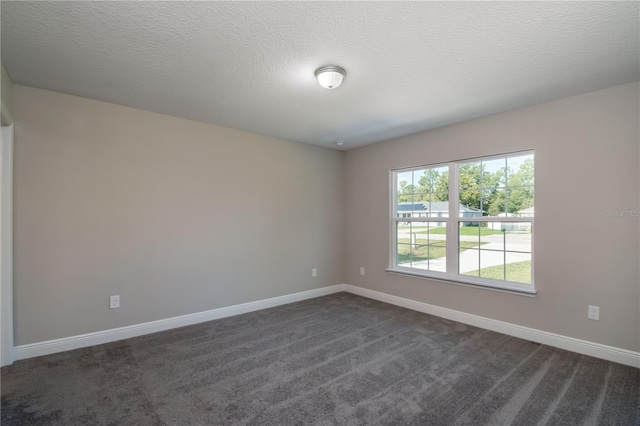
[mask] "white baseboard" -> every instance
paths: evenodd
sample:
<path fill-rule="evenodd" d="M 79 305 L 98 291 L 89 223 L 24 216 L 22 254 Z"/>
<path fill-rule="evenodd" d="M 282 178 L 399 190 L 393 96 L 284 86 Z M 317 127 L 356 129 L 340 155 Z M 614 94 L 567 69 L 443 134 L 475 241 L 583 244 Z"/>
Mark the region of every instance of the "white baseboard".
<path fill-rule="evenodd" d="M 232 316 L 322 296 L 343 291 L 402 307 L 527 340 L 635 367 L 640 368 L 640 353 L 556 334 L 433 305 L 347 284 L 340 284 L 237 305 L 135 325 L 19 346 L 14 347 L 14 359 L 19 360 L 71 350 L 115 341 Z"/>
<path fill-rule="evenodd" d="M 598 358 L 634 367 L 640 368 L 640 352 L 636 352 L 552 333 L 463 312 L 437 306 L 376 291 L 360 287 L 344 284 L 344 291 L 398 306 L 493 331 L 535 342 Z"/>
<path fill-rule="evenodd" d="M 124 339 L 195 324 L 282 305 L 344 291 L 344 284 L 330 286 L 236 305 L 175 317 L 139 324 L 58 339 L 17 346 L 14 349 L 14 359 L 19 360 L 71 350 L 86 347 L 102 344 Z"/>

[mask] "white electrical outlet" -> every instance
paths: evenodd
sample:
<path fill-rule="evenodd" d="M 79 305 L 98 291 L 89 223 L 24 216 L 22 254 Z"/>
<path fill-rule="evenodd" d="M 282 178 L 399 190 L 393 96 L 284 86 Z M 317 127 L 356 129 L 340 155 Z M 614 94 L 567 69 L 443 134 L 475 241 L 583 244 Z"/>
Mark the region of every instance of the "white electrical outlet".
<path fill-rule="evenodd" d="M 114 296 L 110 296 L 110 301 L 109 308 L 112 309 L 119 308 L 120 306 L 120 299 L 119 295 L 112 295 Z"/>
<path fill-rule="evenodd" d="M 317 268 L 312 268 L 312 277 L 317 277 Z"/>
<path fill-rule="evenodd" d="M 595 320 L 599 320 L 599 307 L 597 306 L 589 305 L 588 308 L 588 319 Z"/>
<path fill-rule="evenodd" d="M 364 267 L 360 267 L 360 275 L 363 276 L 365 275 L 365 269 Z"/>

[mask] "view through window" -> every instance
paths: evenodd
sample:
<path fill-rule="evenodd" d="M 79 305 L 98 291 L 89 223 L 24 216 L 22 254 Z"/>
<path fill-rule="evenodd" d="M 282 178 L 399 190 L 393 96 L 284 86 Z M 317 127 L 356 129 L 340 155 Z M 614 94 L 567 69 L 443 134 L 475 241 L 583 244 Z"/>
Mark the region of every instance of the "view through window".
<path fill-rule="evenodd" d="M 515 290 L 533 291 L 533 248 L 532 243 L 534 215 L 534 152 L 521 152 L 510 154 L 393 171 L 392 249 L 391 269 L 399 271 Z"/>

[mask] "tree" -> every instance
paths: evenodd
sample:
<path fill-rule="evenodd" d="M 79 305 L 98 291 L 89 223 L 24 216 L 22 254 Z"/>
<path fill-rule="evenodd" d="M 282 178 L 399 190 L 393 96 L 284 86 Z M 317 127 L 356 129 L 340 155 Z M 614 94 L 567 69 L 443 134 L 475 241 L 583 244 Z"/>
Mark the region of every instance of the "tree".
<path fill-rule="evenodd" d="M 517 172 L 513 173 L 508 176 L 508 201 L 507 212 L 515 214 L 519 212 L 519 211 L 533 206 L 534 188 L 534 167 L 533 158 L 527 158 L 520 166 Z"/>
<path fill-rule="evenodd" d="M 533 158 L 528 158 L 521 164 L 515 173 L 511 168 L 506 169 L 506 188 L 495 189 L 490 197 L 487 211 L 489 215 L 496 216 L 501 213 L 517 214 L 519 211 L 533 206 L 533 198 L 534 192 L 533 188 L 534 178 L 534 165 Z"/>
<path fill-rule="evenodd" d="M 440 173 L 435 169 L 430 168 L 425 170 L 423 176 L 418 180 L 419 187 L 422 191 L 421 192 L 429 194 L 434 193 L 435 183 L 438 179 L 440 177 Z"/>
<path fill-rule="evenodd" d="M 415 190 L 415 186 L 407 183 L 407 181 L 403 180 L 398 183 L 399 187 L 398 196 L 398 202 L 408 202 L 412 201 Z"/>
<path fill-rule="evenodd" d="M 448 172 L 444 170 L 439 176 L 437 180 L 434 185 L 437 200 L 434 201 L 448 201 L 449 183 L 449 179 Z"/>
<path fill-rule="evenodd" d="M 505 159 L 483 161 L 461 164 L 458 169 L 459 205 L 482 210 L 482 215 L 496 216 L 503 213 L 516 214 L 522 210 L 533 206 L 534 163 L 532 155 L 521 162 L 516 172 L 510 167 L 508 158 L 504 164 Z M 398 182 L 398 202 L 439 201 L 448 201 L 449 185 L 449 176 L 447 166 L 424 169 L 418 180 L 416 171 L 409 175 L 413 183 L 403 180 Z M 519 157 L 514 160 L 518 162 L 524 157 Z"/>
<path fill-rule="evenodd" d="M 461 206 L 466 206 L 472 208 L 481 209 L 481 185 L 481 168 L 480 163 L 466 163 L 459 168 L 459 201 Z"/>

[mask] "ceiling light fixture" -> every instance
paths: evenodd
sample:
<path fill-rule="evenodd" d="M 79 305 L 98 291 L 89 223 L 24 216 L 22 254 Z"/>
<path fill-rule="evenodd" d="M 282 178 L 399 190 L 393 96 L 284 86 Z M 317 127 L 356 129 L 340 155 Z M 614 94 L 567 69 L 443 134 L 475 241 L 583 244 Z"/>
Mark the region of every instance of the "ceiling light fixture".
<path fill-rule="evenodd" d="M 316 70 L 315 74 L 321 86 L 328 89 L 333 89 L 339 87 L 346 75 L 346 71 L 341 67 L 331 65 L 333 66 L 324 66 Z"/>
<path fill-rule="evenodd" d="M 342 140 L 338 140 L 334 143 L 338 146 L 342 146 L 344 145 L 344 141 Z"/>

